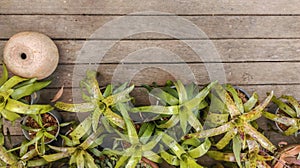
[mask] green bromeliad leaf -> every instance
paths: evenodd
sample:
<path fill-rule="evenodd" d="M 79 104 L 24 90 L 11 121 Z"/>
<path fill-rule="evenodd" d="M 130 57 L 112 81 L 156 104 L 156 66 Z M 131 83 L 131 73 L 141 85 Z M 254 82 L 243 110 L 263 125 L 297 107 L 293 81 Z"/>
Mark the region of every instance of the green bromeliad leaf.
<path fill-rule="evenodd" d="M 126 127 L 127 129 L 126 128 L 129 137 L 129 141 L 131 144 L 135 144 L 139 143 L 138 135 L 134 126 L 128 114 L 124 105 L 122 104 L 118 104 L 118 107 L 122 115 L 125 122 Z"/>
<path fill-rule="evenodd" d="M 211 146 L 211 143 L 209 139 L 207 137 L 204 142 L 202 144 L 193 146 L 195 147 L 195 148 L 188 151 L 187 151 L 189 155 L 193 158 L 198 158 L 202 156 L 207 153 Z"/>
<path fill-rule="evenodd" d="M 244 108 L 243 103 L 240 97 L 239 97 L 237 92 L 235 88 L 228 84 L 224 87 L 226 87 L 226 89 L 230 94 L 232 96 L 235 103 L 235 105 L 239 111 L 240 113 L 244 113 Z"/>
<path fill-rule="evenodd" d="M 53 110 L 54 108 L 50 105 L 29 105 L 13 99 L 8 98 L 10 99 L 7 99 L 7 103 L 5 107 L 6 110 L 20 114 L 41 114 L 49 112 Z"/>
<path fill-rule="evenodd" d="M 195 158 L 198 158 L 202 156 L 207 153 L 208 150 L 210 149 L 211 143 L 207 137 L 203 143 L 201 143 L 195 139 L 190 139 L 185 142 L 182 143 L 182 147 L 175 139 L 163 132 L 158 132 L 159 135 L 162 135 L 162 141 L 167 147 L 168 148 L 164 148 L 162 144 L 160 144 L 160 154 L 163 159 L 168 163 L 172 165 L 177 166 L 190 168 L 199 167 L 203 167 L 195 161 Z M 194 147 L 185 149 L 184 145 L 188 144 Z"/>
<path fill-rule="evenodd" d="M 295 118 L 297 115 L 297 113 L 288 105 L 279 99 L 274 96 L 273 98 L 272 96 L 272 100 L 279 108 L 280 109 L 290 116 L 290 117 Z"/>
<path fill-rule="evenodd" d="M 28 96 L 37 91 L 41 90 L 41 89 L 46 87 L 47 86 L 52 82 L 50 81 L 44 81 L 42 82 L 36 82 L 29 84 L 25 85 L 14 90 L 14 91 L 11 95 L 12 98 L 16 100 L 17 100 L 23 97 Z"/>
<path fill-rule="evenodd" d="M 258 94 L 257 93 L 253 93 L 253 94 L 248 101 L 244 104 L 244 108 L 245 112 L 249 112 L 250 110 L 254 108 L 258 101 Z"/>
<path fill-rule="evenodd" d="M 12 77 L 5 82 L 0 88 L 0 92 L 4 92 L 10 89 L 11 89 L 18 84 L 24 81 L 25 81 L 29 80 L 27 78 L 23 78 L 18 76 L 14 76 Z"/>
<path fill-rule="evenodd" d="M 300 106 L 298 102 L 294 97 L 285 95 L 283 95 L 280 97 L 288 101 L 292 106 L 297 115 L 297 117 L 300 117 Z"/>
<path fill-rule="evenodd" d="M 2 64 L 2 70 L 3 68 L 2 73 L 0 80 L 0 86 L 2 86 L 8 79 L 8 72 L 5 64 Z"/>
<path fill-rule="evenodd" d="M 163 90 L 158 88 L 156 88 L 152 89 L 149 93 L 149 95 L 150 95 L 161 101 L 162 104 L 175 105 L 179 103 L 179 102 L 178 98 L 175 97 L 169 93 Z"/>
<path fill-rule="evenodd" d="M 242 144 L 241 140 L 238 136 L 234 136 L 233 141 L 233 151 L 235 158 L 236 161 L 240 168 L 242 168 L 241 161 L 241 156 Z"/>
<path fill-rule="evenodd" d="M 0 146 L 0 159 L 9 165 L 13 165 L 14 164 L 18 161 L 16 156 L 15 156 L 9 152 L 1 145 Z"/>
<path fill-rule="evenodd" d="M 75 104 L 60 102 L 57 102 L 55 105 L 56 108 L 66 111 L 71 112 L 89 112 L 95 109 L 95 105 L 89 102 L 85 103 Z"/>

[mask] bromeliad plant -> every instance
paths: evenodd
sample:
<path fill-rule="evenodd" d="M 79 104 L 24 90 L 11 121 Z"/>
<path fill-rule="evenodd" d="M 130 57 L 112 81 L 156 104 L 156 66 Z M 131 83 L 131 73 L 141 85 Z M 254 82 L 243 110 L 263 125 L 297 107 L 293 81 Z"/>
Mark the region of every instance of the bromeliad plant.
<path fill-rule="evenodd" d="M 150 162 L 159 163 L 162 161 L 161 157 L 153 151 L 154 149 L 160 141 L 162 137 L 161 135 L 154 135 L 155 127 L 154 123 L 144 123 L 138 133 L 130 118 L 125 105 L 120 103 L 118 104 L 118 108 L 122 115 L 125 122 L 126 128 L 122 133 L 117 130 L 113 130 L 121 137 L 114 140 L 115 141 L 113 149 L 106 148 L 104 151 L 105 154 L 112 155 L 117 155 L 121 157 L 116 164 L 114 168 L 119 168 L 124 166 L 127 168 L 135 168 L 142 160 L 146 159 L 150 161 Z"/>
<path fill-rule="evenodd" d="M 55 105 L 58 109 L 70 112 L 92 112 L 71 134 L 73 138 L 74 142 L 78 143 L 80 138 L 83 136 L 91 129 L 95 132 L 97 130 L 101 116 L 104 116 L 108 120 L 111 125 L 116 126 L 122 129 L 125 129 L 125 123 L 122 117 L 118 114 L 114 112 L 117 104 L 130 101 L 131 99 L 129 93 L 133 90 L 134 86 L 126 88 L 126 83 L 122 85 L 118 88 L 114 89 L 113 85 L 108 85 L 103 93 L 101 91 L 98 83 L 96 77 L 97 72 L 88 70 L 86 74 L 86 78 L 80 82 L 80 86 L 82 90 L 82 99 L 86 102 L 78 104 L 72 104 L 61 102 L 57 102 Z"/>
<path fill-rule="evenodd" d="M 50 112 L 52 113 L 41 114 L 29 115 L 28 116 L 24 118 L 23 125 L 21 125 L 22 128 L 25 135 L 29 140 L 28 142 L 23 144 L 20 146 L 13 149 L 9 150 L 10 152 L 13 151 L 18 150 L 22 148 L 28 147 L 32 145 L 35 147 L 36 152 L 40 155 L 44 155 L 46 152 L 46 144 L 50 143 L 56 139 L 59 134 L 60 127 L 68 126 L 69 125 L 74 122 L 72 122 L 60 123 L 58 119 L 55 117 L 54 112 Z"/>
<path fill-rule="evenodd" d="M 22 116 L 19 115 L 22 114 L 28 114 L 45 113 L 54 109 L 49 105 L 30 105 L 23 103 L 19 101 L 18 100 L 26 96 L 28 96 L 37 91 L 47 86 L 51 83 L 51 81 L 37 82 L 35 78 L 34 79 L 30 79 L 22 78 L 18 76 L 14 76 L 8 79 L 8 72 L 5 65 L 3 63 L 3 71 L 2 75 L 0 79 L 0 115 L 4 118 L 10 121 L 14 121 Z"/>
<path fill-rule="evenodd" d="M 29 79 L 23 78 L 16 76 L 8 77 L 8 72 L 6 68 L 5 64 L 3 64 L 3 70 L 2 75 L 0 79 L 0 127 L 2 131 L 2 126 L 3 118 L 13 122 L 21 117 L 21 115 L 34 114 L 41 114 L 46 113 L 54 109 L 49 105 L 31 105 L 23 103 L 21 99 L 32 94 L 33 93 L 49 85 L 52 81 L 37 82 L 36 79 Z M 0 155 L 5 156 L 7 155 L 2 152 L 5 152 L 3 145 L 4 145 L 4 136 L 1 130 L 0 137 L 0 145 L 3 150 L 0 151 Z M 12 155 L 8 154 L 7 156 L 11 156 L 13 159 Z"/>
<path fill-rule="evenodd" d="M 36 79 L 28 79 L 15 76 L 8 78 L 8 72 L 6 68 L 5 64 L 3 64 L 3 70 L 2 75 L 0 79 L 0 128 L 2 128 L 2 120 L 3 118 L 13 122 L 22 117 L 19 115 L 24 114 L 45 113 L 54 109 L 49 105 L 30 105 L 23 103 L 18 100 L 26 96 L 28 96 L 37 91 L 49 85 L 52 81 L 41 82 L 37 82 Z M 0 133 L 0 144 L 4 144 L 4 137 L 2 133 Z"/>
<path fill-rule="evenodd" d="M 217 127 L 227 122 L 228 122 L 230 113 L 226 105 L 222 100 L 224 96 L 224 95 L 228 93 L 230 97 L 234 100 L 235 104 L 241 113 L 248 112 L 249 112 L 258 101 L 258 95 L 255 93 L 253 93 L 252 97 L 246 95 L 248 94 L 242 92 L 239 88 L 237 89 L 228 84 L 224 85 L 225 89 L 222 89 L 221 86 L 217 86 L 213 89 L 212 90 L 210 94 L 208 95 L 210 104 L 207 108 L 203 110 L 204 126 L 207 130 L 207 128 L 212 128 Z"/>
<path fill-rule="evenodd" d="M 30 79 L 22 78 L 18 76 L 14 76 L 8 79 L 8 72 L 5 65 L 3 63 L 3 71 L 2 75 L 0 79 L 0 115 L 4 118 L 10 121 L 14 121 L 22 116 L 19 115 L 22 114 L 30 114 L 45 113 L 50 111 L 54 108 L 49 105 L 29 105 L 22 102 L 18 100 L 26 96 L 28 96 L 37 91 L 47 86 L 51 83 L 51 81 L 37 82 L 35 78 L 34 79 Z"/>
<path fill-rule="evenodd" d="M 82 122 L 67 135 L 60 135 L 64 141 L 66 146 L 59 147 L 45 144 L 46 139 L 51 139 L 55 137 L 50 132 L 56 129 L 56 126 L 45 127 L 40 121 L 43 114 L 54 109 L 48 105 L 30 105 L 20 102 L 21 98 L 31 94 L 33 90 L 37 90 L 49 83 L 39 83 L 33 79 L 29 80 L 18 77 L 7 78 L 4 71 L 4 77 L 0 78 L 0 113 L 2 117 L 13 121 L 23 114 L 29 115 L 41 127 L 35 128 L 22 127 L 35 133 L 36 137 L 14 149 L 6 150 L 3 146 L 5 139 L 0 137 L 0 166 L 8 165 L 12 167 L 28 167 L 36 165 L 41 165 L 58 161 L 68 161 L 69 167 L 97 167 L 105 165 L 118 168 L 125 167 L 130 168 L 143 167 L 141 163 L 145 163 L 149 166 L 155 168 L 163 161 L 171 165 L 186 168 L 198 168 L 203 167 L 196 162 L 198 158 L 206 154 L 217 160 L 236 162 L 239 167 L 253 168 L 258 167 L 268 167 L 267 161 L 274 159 L 262 152 L 265 148 L 270 152 L 274 152 L 276 148 L 265 136 L 258 131 L 254 122 L 263 115 L 278 122 L 287 118 L 292 121 L 289 125 L 288 133 L 298 131 L 298 121 L 296 117 L 300 114 L 299 105 L 291 97 L 285 97 L 293 107 L 287 108 L 271 94 L 260 104 L 258 104 L 258 96 L 255 92 L 248 101 L 240 97 L 235 88 L 230 85 L 222 86 L 215 81 L 200 90 L 198 86 L 194 84 L 184 85 L 179 81 L 173 83 L 169 82 L 167 86 L 159 88 L 148 87 L 150 95 L 156 99 L 157 105 L 137 107 L 130 107 L 129 102 L 132 98 L 129 94 L 135 86 L 127 87 L 126 83 L 115 89 L 111 84 L 104 89 L 100 90 L 96 77 L 96 72 L 87 70 L 86 77 L 80 83 L 83 103 L 73 104 L 58 102 L 55 105 L 58 109 L 71 112 L 92 112 Z M 264 111 L 271 100 L 287 111 L 284 119 Z M 144 114 L 153 113 L 156 117 L 138 123 L 133 121 L 128 112 Z M 217 143 L 211 143 L 216 135 L 224 135 Z M 105 164 L 100 158 L 116 158 L 111 164 L 112 159 L 105 159 Z M 22 154 L 16 155 L 15 149 L 20 150 Z M 109 141 L 107 146 L 103 146 L 105 140 Z M 224 149 L 233 150 L 228 152 Z M 29 147 L 35 145 L 34 149 Z M 213 146 L 213 150 L 209 151 Z"/>
<path fill-rule="evenodd" d="M 0 159 L 0 166 L 2 167 L 21 168 L 34 167 L 38 167 L 43 166 L 48 164 L 48 162 L 42 158 L 39 157 L 38 152 L 34 149 L 29 150 L 27 146 L 24 146 L 24 144 L 28 142 L 24 141 L 21 145 L 21 147 L 19 152 L 17 155 L 13 153 L 8 151 L 4 146 L 0 146 L 0 154 L 1 152 Z"/>
<path fill-rule="evenodd" d="M 227 84 L 227 91 L 220 85 L 216 85 L 215 89 L 221 102 L 225 105 L 227 109 L 230 116 L 229 121 L 222 124 L 218 127 L 200 131 L 196 133 L 189 134 L 183 137 L 184 139 L 195 138 L 203 138 L 212 137 L 218 135 L 225 134 L 222 139 L 214 145 L 219 149 L 223 149 L 227 145 L 233 140 L 233 150 L 234 148 L 236 158 L 239 158 L 241 151 L 247 147 L 250 148 L 247 144 L 247 140 L 254 140 L 260 144 L 264 148 L 271 152 L 274 152 L 276 148 L 266 137 L 259 132 L 251 125 L 251 121 L 255 121 L 257 119 L 261 117 L 264 109 L 268 104 L 271 100 L 273 93 L 272 93 L 265 99 L 263 103 L 256 105 L 256 103 L 248 103 L 242 104 L 240 99 L 237 95 L 237 93 L 233 87 Z M 249 102 L 253 100 L 254 94 L 249 100 Z M 240 166 L 241 165 L 239 160 L 237 160 Z"/>
<path fill-rule="evenodd" d="M 275 121 L 278 126 L 286 127 L 286 130 L 281 129 L 285 135 L 288 135 L 297 134 L 300 129 L 300 106 L 298 102 L 295 98 L 291 96 L 284 95 L 279 98 L 274 97 L 273 95 L 272 101 L 278 106 L 277 113 L 277 114 L 266 112 L 263 113 L 264 117 L 265 117 L 273 121 Z M 282 101 L 281 99 L 285 100 L 287 102 Z"/>
<path fill-rule="evenodd" d="M 197 131 L 202 130 L 202 126 L 199 120 L 198 121 L 199 115 L 199 110 L 205 108 L 207 105 L 205 98 L 209 93 L 211 89 L 216 83 L 216 82 L 211 83 L 199 92 L 199 88 L 194 84 L 192 84 L 185 86 L 180 82 L 182 81 L 178 81 L 174 83 L 176 89 L 172 88 L 171 86 L 167 86 L 162 89 L 156 88 L 154 91 L 150 90 L 150 94 L 155 97 L 159 101 L 164 104 L 166 104 L 166 106 L 161 105 L 136 107 L 130 110 L 133 112 L 147 112 L 154 113 L 160 115 L 156 119 L 162 120 L 162 122 L 159 122 L 157 126 L 158 128 L 165 129 L 171 128 L 175 126 L 179 123 L 184 134 L 188 131 L 188 124 L 192 127 Z"/>

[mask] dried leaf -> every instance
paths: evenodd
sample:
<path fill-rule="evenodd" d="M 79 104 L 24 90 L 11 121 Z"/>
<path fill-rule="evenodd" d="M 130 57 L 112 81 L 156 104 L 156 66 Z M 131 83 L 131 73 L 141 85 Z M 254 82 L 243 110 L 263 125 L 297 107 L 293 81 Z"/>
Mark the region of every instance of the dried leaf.
<path fill-rule="evenodd" d="M 282 147 L 287 145 L 289 144 L 285 141 L 280 141 L 278 144 L 278 146 Z"/>
<path fill-rule="evenodd" d="M 300 153 L 300 145 L 298 145 L 285 152 L 282 154 L 286 154 L 287 156 L 296 155 Z"/>
<path fill-rule="evenodd" d="M 144 157 L 142 157 L 142 161 L 147 164 L 151 166 L 153 168 L 159 168 L 157 164 L 148 159 Z"/>
<path fill-rule="evenodd" d="M 275 168 L 283 168 L 286 164 L 291 162 L 290 158 L 293 156 L 294 156 L 295 161 L 296 159 L 296 154 L 297 156 L 300 152 L 300 145 L 296 145 L 296 146 L 289 148 L 280 154 L 280 158 L 279 159 L 274 167 Z"/>
<path fill-rule="evenodd" d="M 64 84 L 55 95 L 51 101 L 51 102 L 55 102 L 62 96 L 64 89 Z"/>

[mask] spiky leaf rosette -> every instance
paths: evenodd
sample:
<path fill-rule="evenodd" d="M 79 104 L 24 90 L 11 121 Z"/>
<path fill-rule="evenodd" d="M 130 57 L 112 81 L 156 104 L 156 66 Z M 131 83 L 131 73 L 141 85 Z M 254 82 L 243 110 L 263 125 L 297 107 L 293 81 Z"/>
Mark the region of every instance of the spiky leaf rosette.
<path fill-rule="evenodd" d="M 236 152 L 241 151 L 241 149 L 245 149 L 247 146 L 247 140 L 252 139 L 259 143 L 262 147 L 270 151 L 270 152 L 274 152 L 276 148 L 268 139 L 254 128 L 250 123 L 261 117 L 264 109 L 269 103 L 273 95 L 273 91 L 260 105 L 255 105 L 247 112 L 244 111 L 243 105 L 239 106 L 237 101 L 231 98 L 237 95 L 231 95 L 226 91 L 224 89 L 221 85 L 215 85 L 221 94 L 219 95 L 220 99 L 225 105 L 228 110 L 229 116 L 230 116 L 229 121 L 224 123 L 218 127 L 200 131 L 196 133 L 189 134 L 184 137 L 184 139 L 195 138 L 204 138 L 211 137 L 226 133 L 221 140 L 217 142 L 215 146 L 219 149 L 223 149 L 233 138 L 236 143 L 235 143 L 234 147 Z M 240 144 L 239 143 L 243 146 L 241 147 L 235 146 Z M 231 94 L 235 94 L 233 91 Z"/>
<path fill-rule="evenodd" d="M 104 116 L 109 123 L 122 129 L 125 129 L 125 123 L 122 117 L 114 111 L 119 103 L 127 102 L 131 100 L 129 94 L 134 88 L 134 86 L 126 87 L 127 83 L 125 83 L 118 88 L 114 89 L 113 85 L 108 85 L 103 93 L 100 90 L 98 82 L 96 78 L 96 72 L 87 70 L 86 74 L 86 78 L 81 81 L 80 84 L 82 91 L 82 98 L 86 102 L 77 104 L 73 104 L 61 102 L 58 102 L 54 105 L 59 109 L 70 112 L 91 112 L 89 116 L 69 135 L 73 137 L 73 140 L 78 142 L 78 140 L 90 130 L 96 131 L 98 127 L 101 116 Z"/>
<path fill-rule="evenodd" d="M 179 123 L 183 133 L 187 132 L 188 125 L 192 126 L 196 131 L 200 131 L 202 129 L 202 125 L 198 119 L 199 114 L 199 110 L 204 108 L 207 104 L 204 99 L 209 94 L 210 90 L 216 83 L 215 81 L 211 83 L 200 91 L 198 90 L 196 85 L 192 84 L 184 86 L 180 81 L 174 83 L 176 90 L 170 87 L 166 87 L 162 89 L 158 88 L 150 92 L 151 95 L 157 98 L 157 99 L 166 103 L 166 106 L 158 105 L 135 107 L 130 111 L 135 113 L 140 112 L 147 112 L 154 113 L 160 115 L 156 118 L 164 121 L 156 126 L 159 128 L 166 129 L 171 128 L 175 126 Z M 165 118 L 169 118 L 166 121 Z"/>

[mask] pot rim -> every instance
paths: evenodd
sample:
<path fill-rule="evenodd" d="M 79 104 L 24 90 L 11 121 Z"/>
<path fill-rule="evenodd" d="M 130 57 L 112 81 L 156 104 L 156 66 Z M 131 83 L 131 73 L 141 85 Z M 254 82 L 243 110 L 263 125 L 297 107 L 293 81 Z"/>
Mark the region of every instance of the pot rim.
<path fill-rule="evenodd" d="M 238 90 L 244 94 L 248 100 L 249 100 L 251 96 L 250 95 L 249 93 L 240 87 L 238 86 L 233 86 L 234 89 Z"/>
<path fill-rule="evenodd" d="M 280 127 L 276 121 L 274 121 L 276 126 L 279 131 L 283 133 L 284 132 Z M 275 114 L 279 114 L 278 113 L 280 109 L 278 106 L 275 111 Z M 300 135 L 300 130 L 299 130 L 293 134 L 295 134 L 296 137 L 299 133 Z"/>

